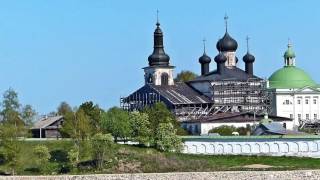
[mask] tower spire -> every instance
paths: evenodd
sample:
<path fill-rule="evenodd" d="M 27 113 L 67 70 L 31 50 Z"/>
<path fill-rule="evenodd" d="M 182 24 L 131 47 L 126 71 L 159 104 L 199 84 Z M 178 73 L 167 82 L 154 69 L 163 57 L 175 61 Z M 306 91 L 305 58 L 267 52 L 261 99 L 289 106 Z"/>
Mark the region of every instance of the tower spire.
<path fill-rule="evenodd" d="M 156 25 L 159 27 L 160 26 L 159 19 L 159 10 L 157 8 L 157 21 Z"/>
<path fill-rule="evenodd" d="M 227 33 L 228 27 L 228 20 L 229 16 L 228 18 L 227 14 L 225 14 L 224 18 L 225 24 L 225 28 Z"/>
<path fill-rule="evenodd" d="M 249 39 L 250 39 L 248 35 L 246 37 L 247 49 L 247 53 L 249 53 Z"/>
<path fill-rule="evenodd" d="M 288 40 L 288 46 L 287 44 L 288 48 L 292 47 L 291 39 L 289 37 Z"/>
<path fill-rule="evenodd" d="M 204 54 L 206 54 L 206 39 L 204 37 L 203 42 L 203 46 Z"/>

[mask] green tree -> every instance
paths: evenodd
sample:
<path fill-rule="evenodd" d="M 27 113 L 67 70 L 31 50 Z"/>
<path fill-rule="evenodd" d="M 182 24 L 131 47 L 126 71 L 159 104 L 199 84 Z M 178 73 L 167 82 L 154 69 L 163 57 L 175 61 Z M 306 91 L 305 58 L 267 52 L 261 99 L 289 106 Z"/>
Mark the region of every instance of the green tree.
<path fill-rule="evenodd" d="M 95 133 L 100 132 L 101 128 L 100 129 L 101 121 L 101 116 L 103 111 L 97 104 L 95 105 L 94 106 L 93 102 L 89 101 L 90 102 L 86 102 L 80 105 L 79 109 L 82 109 L 87 116 L 88 116 L 90 123 L 91 125 L 92 123 L 92 127 Z"/>
<path fill-rule="evenodd" d="M 232 135 L 232 132 L 236 132 L 238 130 L 233 126 L 222 125 L 222 126 L 217 127 L 210 130 L 209 129 L 209 133 L 217 133 L 221 135 L 222 136 L 227 136 Z"/>
<path fill-rule="evenodd" d="M 2 106 L 3 108 L 1 112 L 3 120 L 0 125 L 0 132 L 1 144 L 3 148 L 8 166 L 12 169 L 12 174 L 15 174 L 16 170 L 20 163 L 19 159 L 21 148 L 21 141 L 22 139 L 18 139 L 25 136 L 27 131 L 24 123 L 20 117 L 19 111 L 20 105 L 18 98 L 18 94 L 11 88 L 5 92 L 3 96 Z"/>
<path fill-rule="evenodd" d="M 80 156 L 87 152 L 86 151 L 85 147 L 87 142 L 86 141 L 90 139 L 90 137 L 92 134 L 92 127 L 89 121 L 89 119 L 82 109 L 78 109 L 75 113 L 73 112 L 67 112 L 64 117 L 64 122 L 61 129 L 62 134 L 66 134 L 73 140 L 74 144 L 74 148 L 78 155 L 76 159 L 78 163 L 80 159 Z"/>
<path fill-rule="evenodd" d="M 33 153 L 36 158 L 36 163 L 35 163 L 38 169 L 39 168 L 42 172 L 46 166 L 47 167 L 48 162 L 51 157 L 49 150 L 45 145 L 37 145 L 35 148 L 34 146 Z"/>
<path fill-rule="evenodd" d="M 151 134 L 149 118 L 147 114 L 145 113 L 133 112 L 129 114 L 131 130 L 133 140 L 138 141 L 140 145 L 141 144 L 147 145 L 150 141 L 152 137 L 150 136 Z"/>
<path fill-rule="evenodd" d="M 91 140 L 93 149 L 92 157 L 96 162 L 98 169 L 100 169 L 100 170 L 104 167 L 104 163 L 107 159 L 108 157 L 111 158 L 113 154 L 113 140 L 111 134 L 107 134 L 97 133 L 96 136 L 95 134 Z"/>
<path fill-rule="evenodd" d="M 3 94 L 3 100 L 1 104 L 3 109 L 2 109 L 1 113 L 3 117 L 3 122 L 8 122 L 17 126 L 21 125 L 25 124 L 24 123 L 20 117 L 19 110 L 21 105 L 20 104 L 18 98 L 18 94 L 14 90 L 10 88 Z"/>
<path fill-rule="evenodd" d="M 61 102 L 57 109 L 57 114 L 60 115 L 64 116 L 69 113 L 72 112 L 73 112 L 71 106 L 66 102 Z"/>
<path fill-rule="evenodd" d="M 147 115 L 148 114 L 150 125 L 151 133 L 152 131 L 151 135 L 153 138 L 155 137 L 160 123 L 171 123 L 175 126 L 173 127 L 177 127 L 179 126 L 178 123 L 172 113 L 169 111 L 164 103 L 160 102 L 161 103 L 157 103 L 151 107 L 146 108 L 144 111 Z"/>
<path fill-rule="evenodd" d="M 68 152 L 68 159 L 71 164 L 73 168 L 75 168 L 79 162 L 79 152 L 77 147 L 73 147 L 75 148 L 71 148 Z"/>
<path fill-rule="evenodd" d="M 176 152 L 180 152 L 182 148 L 182 142 L 180 138 L 176 135 L 176 130 L 172 124 L 170 123 L 161 123 L 157 132 L 156 141 L 156 146 L 158 150 L 170 152 L 172 151 Z"/>
<path fill-rule="evenodd" d="M 190 71 L 180 71 L 182 72 L 178 73 L 175 79 L 175 82 L 185 82 L 193 80 L 194 80 L 197 76 L 198 75 Z"/>
<path fill-rule="evenodd" d="M 3 107 L 2 114 L 5 115 L 7 111 L 14 111 L 18 112 L 21 106 L 18 99 L 18 93 L 11 88 L 10 88 L 3 94 L 2 109 Z"/>
<path fill-rule="evenodd" d="M 125 141 L 131 135 L 131 131 L 129 118 L 129 114 L 128 112 L 121 109 L 121 108 L 114 107 L 110 109 L 107 112 L 103 113 L 102 118 L 102 127 L 106 133 L 111 133 L 114 138 L 115 141 L 118 141 L 119 138 L 123 139 Z"/>
<path fill-rule="evenodd" d="M 33 109 L 31 105 L 25 105 L 22 110 L 21 114 L 21 118 L 22 118 L 24 122 L 27 127 L 32 127 L 33 123 L 35 120 L 35 118 L 37 114 L 35 110 Z"/>
<path fill-rule="evenodd" d="M 61 131 L 62 131 L 67 134 L 73 139 L 85 140 L 89 138 L 92 133 L 92 127 L 89 120 L 88 116 L 86 115 L 82 109 L 79 109 L 75 112 L 67 112 L 64 118 L 64 122 L 62 126 Z"/>
<path fill-rule="evenodd" d="M 22 132 L 25 132 L 24 126 L 13 124 L 10 122 L 2 122 L 0 126 L 0 130 L 1 144 L 3 148 L 4 155 L 8 166 L 11 169 L 12 175 L 15 175 L 16 170 L 20 164 L 21 163 L 20 159 L 21 145 L 22 147 L 21 143 L 22 141 L 18 138 L 25 134 Z"/>

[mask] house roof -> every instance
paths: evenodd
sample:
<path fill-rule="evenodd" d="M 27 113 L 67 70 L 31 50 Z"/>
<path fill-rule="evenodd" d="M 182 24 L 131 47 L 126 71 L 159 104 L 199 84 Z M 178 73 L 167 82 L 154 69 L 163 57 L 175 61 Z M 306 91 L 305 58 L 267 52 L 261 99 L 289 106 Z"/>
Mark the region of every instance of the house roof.
<path fill-rule="evenodd" d="M 260 123 L 258 127 L 255 129 L 254 134 L 257 135 L 271 134 L 282 135 L 301 135 L 306 133 L 290 130 L 285 129 L 281 123 L 276 122 L 272 122 L 270 123 Z"/>
<path fill-rule="evenodd" d="M 185 123 L 231 123 L 250 122 L 259 122 L 263 117 L 264 119 L 264 115 L 260 114 L 256 114 L 255 116 L 256 116 L 254 119 L 254 114 L 249 112 L 227 112 L 223 113 L 220 113 L 206 117 L 203 117 L 199 119 L 194 119 L 182 122 Z M 280 121 L 278 122 L 287 121 L 292 121 L 292 119 L 284 117 L 276 116 L 268 116 L 271 118 L 275 121 Z"/>
<path fill-rule="evenodd" d="M 134 101 L 145 100 L 145 94 L 148 95 L 151 93 L 155 93 L 174 105 L 185 104 L 202 104 L 211 103 L 212 101 L 208 98 L 189 86 L 185 83 L 181 82 L 178 82 L 173 85 L 160 86 L 151 84 L 147 84 L 136 91 L 124 99 L 127 101 L 133 100 Z"/>
<path fill-rule="evenodd" d="M 180 82 L 176 83 L 174 84 L 176 85 L 164 86 L 157 86 L 152 84 L 148 85 L 151 87 L 159 93 L 164 97 L 174 104 L 194 104 L 211 103 L 211 100 L 205 96 L 201 94 L 186 84 L 187 83 Z"/>
<path fill-rule="evenodd" d="M 227 68 L 225 68 L 224 73 L 220 74 L 216 71 L 218 70 L 211 71 L 210 73 L 200 76 L 193 80 L 188 82 L 190 82 L 205 81 L 210 81 L 229 80 L 234 80 L 245 81 L 251 78 L 259 79 L 263 80 L 262 79 L 256 76 L 251 76 L 248 74 L 243 70 L 237 67 L 235 67 L 231 69 Z"/>
<path fill-rule="evenodd" d="M 51 125 L 56 122 L 64 118 L 62 117 L 64 116 L 53 116 L 51 117 L 46 117 L 41 119 L 37 122 L 36 122 L 32 128 L 33 129 L 38 129 L 42 128 L 41 129 L 49 127 L 52 128 Z"/>

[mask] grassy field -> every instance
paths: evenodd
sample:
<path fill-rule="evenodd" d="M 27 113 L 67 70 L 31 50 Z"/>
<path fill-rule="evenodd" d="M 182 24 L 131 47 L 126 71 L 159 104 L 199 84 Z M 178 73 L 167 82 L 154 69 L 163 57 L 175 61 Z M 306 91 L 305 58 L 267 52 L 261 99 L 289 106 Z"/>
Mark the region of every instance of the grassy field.
<path fill-rule="evenodd" d="M 72 146 L 71 141 L 46 141 L 34 142 L 24 142 L 24 147 L 22 151 L 20 159 L 21 163 L 16 172 L 21 175 L 29 175 L 42 174 L 34 169 L 34 164 L 35 158 L 32 153 L 33 147 L 39 144 L 44 144 L 49 148 L 52 156 L 46 171 L 44 174 L 62 174 L 66 173 L 71 174 L 109 173 L 138 173 L 143 172 L 147 173 L 154 172 L 176 172 L 199 171 L 220 171 L 243 170 L 258 170 L 254 168 L 259 168 L 259 170 L 286 170 L 309 169 L 320 169 L 320 159 L 285 157 L 242 156 L 220 156 L 198 155 L 191 155 L 171 153 L 163 153 L 151 148 L 145 148 L 122 145 L 116 145 L 115 150 L 115 155 L 108 161 L 105 169 L 101 171 L 97 171 L 90 163 L 89 159 L 89 154 L 82 159 L 84 161 L 76 168 L 71 168 L 67 158 L 67 152 Z M 10 172 L 6 164 L 4 163 L 0 165 L 0 171 L 3 173 Z"/>

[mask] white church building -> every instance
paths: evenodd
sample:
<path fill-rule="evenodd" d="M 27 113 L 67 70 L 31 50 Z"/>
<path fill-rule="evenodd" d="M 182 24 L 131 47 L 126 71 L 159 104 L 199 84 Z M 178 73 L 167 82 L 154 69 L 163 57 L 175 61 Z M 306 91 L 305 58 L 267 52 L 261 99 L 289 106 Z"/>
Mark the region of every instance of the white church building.
<path fill-rule="evenodd" d="M 284 67 L 276 71 L 270 76 L 269 80 L 268 87 L 272 95 L 272 110 L 271 114 L 276 116 L 287 117 L 293 119 L 292 121 L 294 129 L 303 126 L 304 122 L 308 122 L 310 123 L 314 122 L 320 118 L 320 106 L 319 102 L 320 92 L 320 87 L 306 72 L 299 68 L 295 64 L 295 54 L 292 48 L 292 46 L 289 42 L 287 51 L 284 54 Z"/>

